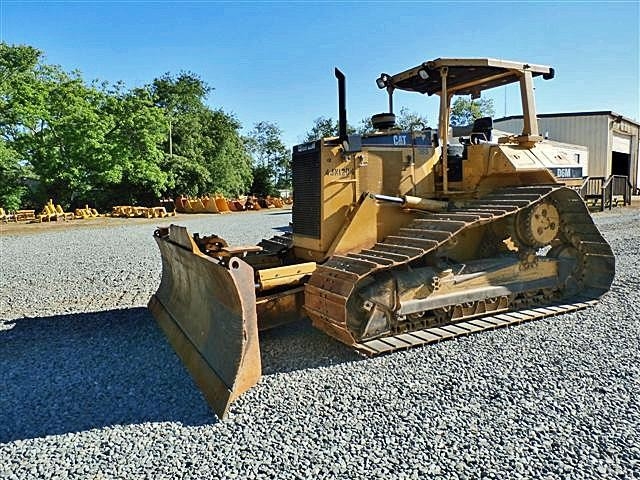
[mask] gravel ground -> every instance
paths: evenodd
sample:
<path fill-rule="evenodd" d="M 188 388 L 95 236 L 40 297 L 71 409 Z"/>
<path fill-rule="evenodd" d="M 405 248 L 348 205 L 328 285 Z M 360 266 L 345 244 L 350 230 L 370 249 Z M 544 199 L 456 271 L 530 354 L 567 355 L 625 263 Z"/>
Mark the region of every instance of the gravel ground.
<path fill-rule="evenodd" d="M 156 221 L 113 224 L 113 228 L 36 228 L 31 232 L 0 232 L 0 478 L 476 478 L 640 478 L 640 210 L 626 209 L 594 216 L 618 257 L 614 287 L 593 309 L 366 360 L 302 322 L 261 335 L 264 375 L 259 384 L 233 405 L 228 420 L 222 423 L 214 416 L 144 306 L 160 280 L 160 257 L 151 235 Z M 291 218 L 286 210 L 220 216 L 184 216 L 178 220 L 194 231 L 223 234 L 231 242 L 246 244 L 285 229 Z"/>

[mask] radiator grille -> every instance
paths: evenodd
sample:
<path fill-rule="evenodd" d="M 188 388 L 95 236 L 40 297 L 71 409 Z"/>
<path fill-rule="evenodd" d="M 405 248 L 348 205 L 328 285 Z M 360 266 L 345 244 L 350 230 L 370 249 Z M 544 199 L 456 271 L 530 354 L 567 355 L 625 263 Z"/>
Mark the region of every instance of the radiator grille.
<path fill-rule="evenodd" d="M 294 200 L 293 207 L 293 233 L 320 239 L 321 209 L 321 193 L 320 140 L 313 143 L 295 146 L 293 150 L 292 164 Z"/>

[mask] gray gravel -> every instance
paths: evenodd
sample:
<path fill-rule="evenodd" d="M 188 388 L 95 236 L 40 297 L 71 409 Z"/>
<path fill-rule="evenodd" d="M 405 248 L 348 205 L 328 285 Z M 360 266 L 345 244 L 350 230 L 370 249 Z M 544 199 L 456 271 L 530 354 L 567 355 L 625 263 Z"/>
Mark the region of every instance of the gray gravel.
<path fill-rule="evenodd" d="M 640 210 L 629 209 L 596 215 L 596 220 L 618 256 L 615 286 L 593 309 L 367 360 L 301 322 L 261 335 L 264 373 L 260 383 L 233 405 L 227 422 L 217 421 L 144 306 L 159 282 L 160 258 L 151 236 L 155 222 L 109 228 L 77 228 L 19 235 L 0 234 L 0 478 L 496 478 L 640 478 Z M 193 231 L 222 234 L 233 242 L 245 244 L 277 233 L 291 221 L 289 212 L 261 212 L 220 216 L 184 216 L 179 220 Z"/>

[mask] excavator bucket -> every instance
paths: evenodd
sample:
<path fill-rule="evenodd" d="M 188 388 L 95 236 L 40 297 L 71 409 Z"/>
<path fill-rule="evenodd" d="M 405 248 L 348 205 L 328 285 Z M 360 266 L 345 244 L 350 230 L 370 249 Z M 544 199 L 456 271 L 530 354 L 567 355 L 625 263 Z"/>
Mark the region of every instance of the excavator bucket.
<path fill-rule="evenodd" d="M 205 212 L 210 213 L 219 213 L 219 210 L 216 203 L 215 198 L 207 196 L 206 196 L 204 197 L 203 198 L 203 203 L 205 208 Z"/>
<path fill-rule="evenodd" d="M 225 198 L 221 196 L 216 196 L 215 198 L 215 202 L 218 209 L 220 213 L 226 213 L 230 212 L 230 210 L 227 204 L 227 202 Z"/>
<path fill-rule="evenodd" d="M 191 201 L 191 204 L 194 211 L 194 213 L 206 213 L 207 211 L 205 206 L 201 198 L 196 198 Z"/>
<path fill-rule="evenodd" d="M 261 366 L 257 322 L 255 285 L 252 267 L 240 259 L 233 257 L 226 263 L 202 254 L 184 227 L 173 225 L 156 230 L 155 235 L 162 257 L 162 279 L 157 292 L 150 299 L 149 308 L 170 342 L 217 415 L 222 419 L 226 416 L 230 403 L 259 381 L 261 374 Z"/>

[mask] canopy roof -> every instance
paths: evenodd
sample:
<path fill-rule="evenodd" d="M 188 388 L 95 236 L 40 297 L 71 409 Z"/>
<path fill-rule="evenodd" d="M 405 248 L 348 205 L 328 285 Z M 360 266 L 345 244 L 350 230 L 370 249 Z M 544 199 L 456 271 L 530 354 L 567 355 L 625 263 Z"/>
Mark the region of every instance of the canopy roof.
<path fill-rule="evenodd" d="M 530 71 L 534 77 L 541 75 L 546 79 L 551 79 L 554 75 L 554 69 L 548 66 L 538 65 L 487 58 L 470 58 L 466 59 L 452 58 L 439 58 L 435 60 L 425 62 L 415 67 L 387 78 L 386 85 L 397 89 L 429 94 L 440 93 L 442 89 L 441 76 L 440 71 L 441 67 L 448 67 L 447 82 L 447 91 L 451 94 L 463 95 L 476 94 L 483 90 L 520 81 L 520 72 Z"/>

